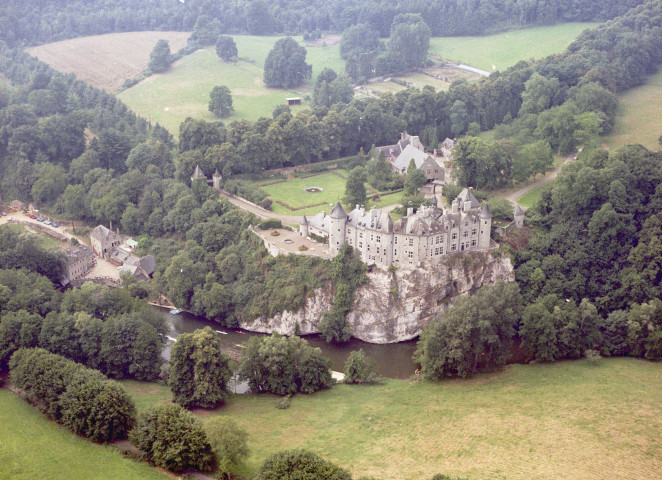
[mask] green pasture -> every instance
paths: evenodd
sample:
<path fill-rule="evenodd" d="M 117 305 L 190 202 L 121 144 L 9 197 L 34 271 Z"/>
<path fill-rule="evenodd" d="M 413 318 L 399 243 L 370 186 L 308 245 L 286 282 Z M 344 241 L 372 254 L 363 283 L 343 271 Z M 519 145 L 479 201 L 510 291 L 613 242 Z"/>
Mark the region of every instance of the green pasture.
<path fill-rule="evenodd" d="M 608 136 L 604 137 L 605 144 L 611 149 L 625 145 L 639 143 L 652 150 L 657 150 L 661 148 L 658 140 L 662 133 L 662 71 L 648 77 L 644 85 L 631 89 L 619 96 L 619 104 L 616 116 L 614 131 Z"/>
<path fill-rule="evenodd" d="M 584 30 L 598 24 L 596 23 L 567 23 L 555 25 L 531 28 L 506 32 L 493 35 L 476 37 L 433 37 L 430 42 L 430 53 L 441 57 L 490 71 L 493 65 L 502 71 L 522 60 L 533 58 L 540 58 L 564 51 L 569 44 Z"/>
<path fill-rule="evenodd" d="M 209 95 L 214 86 L 223 85 L 230 87 L 235 111 L 232 116 L 221 120 L 226 122 L 236 118 L 255 120 L 260 117 L 270 117 L 275 107 L 284 103 L 287 97 L 304 97 L 311 94 L 309 86 L 288 90 L 269 88 L 263 84 L 263 66 L 267 55 L 279 37 L 234 36 L 241 60 L 228 64 L 217 57 L 214 46 L 201 49 L 175 62 L 166 73 L 151 76 L 119 94 L 120 99 L 141 116 L 164 126 L 174 135 L 178 134 L 180 124 L 189 116 L 210 121 L 220 120 L 208 111 Z M 339 46 L 307 47 L 307 62 L 313 66 L 313 79 L 326 66 L 338 71 L 344 70 L 344 62 L 339 55 Z M 291 108 L 295 111 L 310 104 L 304 100 L 304 106 Z"/>
<path fill-rule="evenodd" d="M 596 365 L 584 360 L 547 364 L 511 365 L 496 373 L 439 382 L 386 380 L 383 385 L 365 386 L 336 385 L 329 390 L 309 395 L 296 395 L 288 410 L 275 409 L 273 395 L 232 395 L 227 405 L 215 411 L 203 410 L 196 412 L 203 420 L 214 415 L 229 416 L 248 432 L 251 454 L 241 471 L 251 477 L 268 455 L 287 448 L 305 448 L 351 470 L 355 478 L 367 476 L 383 479 L 424 480 L 439 472 L 471 479 L 523 479 L 630 478 L 653 479 L 662 468 L 662 364 L 634 359 L 601 359 Z"/>
<path fill-rule="evenodd" d="M 15 480 L 32 480 L 37 479 L 60 480 L 80 479 L 91 480 L 136 480 L 165 479 L 169 478 L 149 466 L 126 458 L 114 447 L 94 444 L 49 420 L 36 409 L 8 390 L 0 388 L 0 478 Z"/>

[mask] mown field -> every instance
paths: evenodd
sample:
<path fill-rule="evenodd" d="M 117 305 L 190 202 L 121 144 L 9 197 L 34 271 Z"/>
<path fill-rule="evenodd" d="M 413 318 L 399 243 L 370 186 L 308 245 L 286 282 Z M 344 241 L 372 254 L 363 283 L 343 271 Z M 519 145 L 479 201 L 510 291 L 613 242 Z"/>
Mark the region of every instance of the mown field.
<path fill-rule="evenodd" d="M 190 33 L 186 32 L 140 32 L 118 33 L 78 38 L 52 43 L 26 49 L 27 52 L 55 69 L 65 73 L 73 73 L 82 80 L 98 88 L 111 92 L 119 91 L 127 79 L 136 77 L 147 68 L 151 51 L 159 39 L 168 40 L 172 53 L 185 46 Z"/>
<path fill-rule="evenodd" d="M 619 96 L 619 106 L 617 111 L 613 133 L 604 138 L 604 143 L 611 149 L 630 144 L 639 143 L 652 150 L 657 150 L 662 148 L 658 140 L 662 133 L 662 71 L 649 77 L 644 85 L 630 90 Z"/>
<path fill-rule="evenodd" d="M 114 447 L 94 444 L 73 434 L 66 429 L 49 420 L 36 409 L 8 390 L 0 388 L 0 478 L 10 480 L 33 480 L 37 479 L 60 480 L 82 479 L 89 480 L 161 480 L 169 478 L 159 473 L 148 465 L 136 462 L 124 457 Z"/>
<path fill-rule="evenodd" d="M 267 456 L 282 449 L 298 447 L 309 449 L 351 470 L 355 478 L 369 474 L 382 479 L 427 480 L 439 472 L 474 479 L 658 479 L 662 468 L 662 365 L 635 359 L 602 359 L 596 366 L 584 360 L 548 364 L 512 365 L 497 373 L 476 376 L 472 379 L 425 382 L 389 380 L 384 385 L 370 386 L 338 385 L 327 391 L 295 396 L 289 410 L 276 409 L 272 395 L 233 396 L 227 406 L 214 411 L 196 411 L 203 420 L 213 415 L 230 416 L 249 433 L 250 458 L 240 472 L 251 476 Z M 140 390 L 141 408 L 147 407 L 144 390 L 135 381 L 128 390 Z M 157 402 L 163 401 L 163 394 L 154 397 Z"/>
<path fill-rule="evenodd" d="M 489 71 L 494 64 L 497 69 L 502 71 L 523 59 L 540 58 L 564 51 L 569 44 L 584 30 L 598 24 L 596 23 L 567 23 L 558 25 L 521 29 L 489 36 L 475 37 L 436 37 L 431 39 L 429 53 L 451 60 L 463 63 Z"/>
<path fill-rule="evenodd" d="M 234 63 L 227 63 L 218 58 L 214 46 L 202 49 L 175 62 L 167 72 L 149 77 L 133 87 L 122 92 L 119 97 L 138 114 L 164 126 L 173 134 L 177 136 L 180 123 L 190 116 L 210 120 L 219 120 L 208 111 L 209 95 L 214 86 L 224 85 L 230 88 L 235 112 L 223 121 L 239 118 L 254 120 L 262 116 L 271 117 L 274 107 L 284 104 L 287 97 L 305 97 L 311 94 L 309 86 L 303 85 L 298 89 L 286 90 L 266 87 L 263 82 L 263 68 L 266 57 L 279 37 L 234 36 L 241 59 Z M 306 61 L 313 66 L 313 79 L 325 66 L 341 72 L 344 68 L 344 62 L 340 58 L 338 45 L 330 46 L 308 47 Z M 304 100 L 304 106 L 293 108 L 294 112 L 310 104 Z"/>

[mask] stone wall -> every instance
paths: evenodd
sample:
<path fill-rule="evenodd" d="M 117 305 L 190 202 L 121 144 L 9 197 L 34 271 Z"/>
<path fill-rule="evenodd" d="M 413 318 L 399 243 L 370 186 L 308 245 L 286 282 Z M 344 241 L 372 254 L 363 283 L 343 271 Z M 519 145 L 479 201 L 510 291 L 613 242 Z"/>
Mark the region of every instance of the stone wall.
<path fill-rule="evenodd" d="M 389 271 L 375 268 L 367 274 L 368 281 L 355 293 L 355 303 L 347 318 L 352 328 L 353 336 L 370 343 L 394 343 L 416 338 L 434 317 L 441 315 L 461 295 L 471 294 L 481 286 L 495 283 L 499 280 L 514 281 L 513 268 L 509 258 L 498 251 L 485 252 L 472 252 L 448 256 L 443 263 L 412 269 L 398 269 Z M 333 300 L 332 287 L 316 289 L 313 296 L 307 298 L 305 306 L 297 312 L 286 311 L 271 318 L 260 318 L 240 324 L 242 328 L 252 331 L 267 333 L 275 331 L 289 335 L 295 332 L 298 323 L 301 334 L 319 333 L 318 325 L 324 313 L 330 310 Z"/>

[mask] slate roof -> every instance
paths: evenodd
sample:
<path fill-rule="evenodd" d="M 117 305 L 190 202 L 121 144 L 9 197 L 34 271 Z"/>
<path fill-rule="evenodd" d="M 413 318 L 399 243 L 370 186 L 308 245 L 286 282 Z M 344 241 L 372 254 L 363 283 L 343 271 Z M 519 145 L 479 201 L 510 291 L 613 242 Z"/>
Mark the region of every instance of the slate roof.
<path fill-rule="evenodd" d="M 110 235 L 114 233 L 111 231 L 106 227 L 102 225 L 98 225 L 98 226 L 94 228 L 90 235 L 90 237 L 95 239 L 101 242 L 102 241 Z"/>
<path fill-rule="evenodd" d="M 308 225 L 308 221 L 306 216 L 304 215 L 301 220 L 300 223 L 302 225 Z"/>
<path fill-rule="evenodd" d="M 374 208 L 368 211 L 362 208 L 351 210 L 348 216 L 347 225 L 357 228 L 363 228 L 385 233 L 391 233 L 393 230 L 393 222 L 388 212 L 384 209 L 380 209 Z"/>
<path fill-rule="evenodd" d="M 147 255 L 139 260 L 139 265 L 146 274 L 151 276 L 154 273 L 156 265 L 155 257 L 151 255 Z"/>
<path fill-rule="evenodd" d="M 337 202 L 337 203 L 331 212 L 329 216 L 334 219 L 341 219 L 347 217 L 346 213 L 339 202 Z"/>
<path fill-rule="evenodd" d="M 191 178 L 194 179 L 206 179 L 206 177 L 200 168 L 199 165 L 196 165 L 195 169 Z"/>
<path fill-rule="evenodd" d="M 519 205 L 519 204 L 516 203 L 515 205 L 514 212 L 514 216 L 523 216 L 525 215 L 524 212 Z"/>
<path fill-rule="evenodd" d="M 411 145 L 407 145 L 402 152 L 398 156 L 393 163 L 393 167 L 405 172 L 412 158 L 413 159 L 417 168 L 420 168 L 430 155 L 421 150 L 416 148 Z"/>
<path fill-rule="evenodd" d="M 463 204 L 467 202 L 471 202 L 471 208 L 480 208 L 481 206 L 480 202 L 476 198 L 473 193 L 472 189 L 464 188 L 457 197 L 458 201 Z"/>
<path fill-rule="evenodd" d="M 487 202 L 483 207 L 480 213 L 480 218 L 488 219 L 492 217 L 488 207 Z"/>

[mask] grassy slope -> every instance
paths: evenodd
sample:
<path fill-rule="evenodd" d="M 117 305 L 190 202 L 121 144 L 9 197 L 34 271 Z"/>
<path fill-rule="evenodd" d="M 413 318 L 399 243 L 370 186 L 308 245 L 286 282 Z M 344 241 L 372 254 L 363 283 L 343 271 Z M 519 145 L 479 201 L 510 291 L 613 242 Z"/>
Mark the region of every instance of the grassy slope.
<path fill-rule="evenodd" d="M 413 382 L 390 380 L 379 386 L 355 386 L 339 385 L 327 391 L 293 397 L 291 409 L 277 410 L 272 395 L 233 396 L 227 406 L 215 411 L 197 411 L 203 419 L 215 415 L 228 415 L 248 432 L 251 455 L 241 472 L 251 476 L 268 455 L 282 449 L 299 447 L 309 449 L 351 470 L 355 478 L 368 474 L 383 479 L 426 479 L 439 472 L 475 479 L 574 479 L 578 478 L 653 479 L 662 469 L 662 364 L 633 359 L 602 359 L 596 366 L 584 360 L 552 364 L 512 365 L 497 373 L 478 376 L 472 379 L 437 382 Z"/>
<path fill-rule="evenodd" d="M 73 434 L 64 428 L 52 422 L 42 415 L 33 407 L 8 390 L 0 389 L 0 479 L 31 480 L 35 479 L 64 480 L 76 479 L 95 480 L 131 480 L 168 479 L 147 465 L 124 458 L 119 452 L 112 447 L 94 444 Z"/>
<path fill-rule="evenodd" d="M 430 43 L 430 53 L 480 68 L 491 71 L 493 63 L 499 70 L 504 70 L 523 59 L 534 58 L 541 58 L 551 54 L 561 52 L 584 30 L 596 25 L 596 23 L 567 23 L 558 25 L 523 29 L 483 37 L 434 37 Z"/>
<path fill-rule="evenodd" d="M 214 46 L 200 50 L 174 63 L 166 73 L 153 76 L 122 93 L 118 96 L 140 115 L 164 126 L 176 135 L 180 124 L 188 116 L 210 120 L 218 120 L 208 111 L 209 93 L 215 85 L 227 85 L 231 90 L 235 112 L 226 121 L 236 118 L 256 119 L 262 116 L 270 117 L 274 108 L 284 103 L 286 97 L 310 95 L 310 90 L 306 88 L 287 90 L 267 88 L 262 81 L 264 60 L 279 37 L 234 36 L 240 57 L 255 61 L 239 61 L 235 63 L 225 63 L 217 57 Z M 339 58 L 339 46 L 322 47 L 308 47 L 307 62 L 313 66 L 313 79 L 326 66 L 342 72 L 345 63 Z"/>
<path fill-rule="evenodd" d="M 609 148 L 616 148 L 627 144 L 640 143 L 650 149 L 657 150 L 661 147 L 657 140 L 662 134 L 662 71 L 649 77 L 644 85 L 627 91 L 619 97 L 619 106 L 616 117 L 614 132 L 603 139 Z"/>

